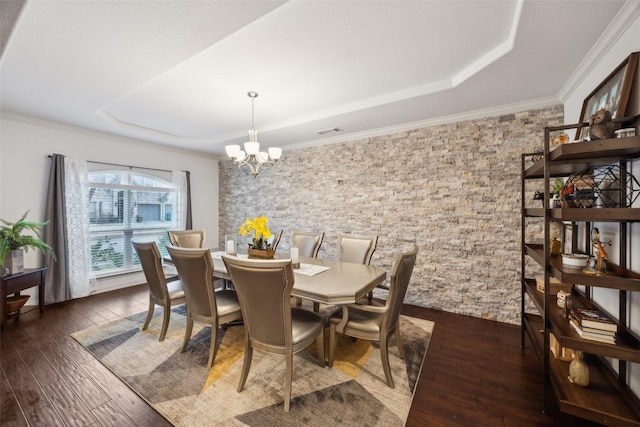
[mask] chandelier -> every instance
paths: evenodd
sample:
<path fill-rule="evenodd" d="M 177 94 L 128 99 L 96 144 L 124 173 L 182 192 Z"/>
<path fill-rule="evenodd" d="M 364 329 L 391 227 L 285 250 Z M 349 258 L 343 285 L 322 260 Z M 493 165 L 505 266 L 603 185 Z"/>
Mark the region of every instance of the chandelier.
<path fill-rule="evenodd" d="M 241 149 L 240 145 L 227 145 L 225 148 L 227 155 L 240 167 L 247 165 L 251 168 L 251 172 L 254 177 L 257 176 L 261 167 L 266 164 L 275 164 L 281 158 L 282 152 L 282 148 L 272 147 L 268 148 L 268 152 L 260 151 L 260 145 L 257 139 L 257 132 L 254 127 L 254 102 L 259 93 L 250 90 L 247 95 L 251 98 L 252 112 L 251 128 L 249 131 L 249 141 L 244 143 L 244 150 Z"/>

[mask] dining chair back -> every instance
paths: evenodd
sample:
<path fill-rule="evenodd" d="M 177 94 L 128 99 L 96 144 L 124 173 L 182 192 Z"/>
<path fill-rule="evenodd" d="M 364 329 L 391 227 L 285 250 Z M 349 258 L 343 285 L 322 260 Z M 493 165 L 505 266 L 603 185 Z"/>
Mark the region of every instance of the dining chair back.
<path fill-rule="evenodd" d="M 275 251 L 280 241 L 284 230 L 280 230 L 279 232 L 275 234 L 271 240 L 271 249 Z"/>
<path fill-rule="evenodd" d="M 245 354 L 242 372 L 238 387 L 238 392 L 242 391 L 248 377 L 254 349 L 285 356 L 286 360 L 284 403 L 284 410 L 289 411 L 290 404 L 293 363 L 293 354 L 305 349 L 315 341 L 317 346 L 320 365 L 324 367 L 324 328 L 322 318 L 317 314 L 308 310 L 291 307 L 291 292 L 294 285 L 294 275 L 290 259 L 282 260 L 251 260 L 225 255 L 222 258 L 238 294 L 245 326 Z"/>
<path fill-rule="evenodd" d="M 133 245 L 139 259 L 149 288 L 149 307 L 146 319 L 142 329 L 146 330 L 152 318 L 156 304 L 162 306 L 164 310 L 163 315 L 163 322 L 159 338 L 159 341 L 163 341 L 167 331 L 170 319 L 171 306 L 186 303 L 185 296 L 182 284 L 179 280 L 167 281 L 162 265 L 162 257 L 156 242 L 132 242 Z"/>
<path fill-rule="evenodd" d="M 338 239 L 338 257 L 341 261 L 368 265 L 377 246 L 378 236 L 374 235 L 366 236 L 368 235 L 339 234 Z"/>
<path fill-rule="evenodd" d="M 203 248 L 206 240 L 206 233 L 204 229 L 197 229 L 193 230 L 176 230 L 168 231 L 169 238 L 172 246 L 187 248 Z"/>
<path fill-rule="evenodd" d="M 332 366 L 335 354 L 336 341 L 338 333 L 357 338 L 379 341 L 382 364 L 388 386 L 394 388 L 389 361 L 388 350 L 389 337 L 394 336 L 401 357 L 406 360 L 400 332 L 400 312 L 416 261 L 418 249 L 414 243 L 412 249 L 405 253 L 398 255 L 392 268 L 388 298 L 384 306 L 374 305 L 351 304 L 343 306 L 342 313 L 332 316 L 329 320 L 330 327 L 329 350 L 329 366 Z"/>
<path fill-rule="evenodd" d="M 317 233 L 313 232 L 296 230 L 292 230 L 291 241 L 291 247 L 297 247 L 299 250 L 299 256 L 303 257 L 316 258 L 323 241 L 324 236 L 324 232 Z"/>
<path fill-rule="evenodd" d="M 217 338 L 219 326 L 242 318 L 241 309 L 235 291 L 225 289 L 214 292 L 213 279 L 213 261 L 209 249 L 191 248 L 181 248 L 167 244 L 167 249 L 175 265 L 184 288 L 186 298 L 187 322 L 183 343 L 182 352 L 186 351 L 191 337 L 194 321 L 211 325 L 211 340 L 208 364 L 209 369 L 213 364 L 219 347 Z"/>

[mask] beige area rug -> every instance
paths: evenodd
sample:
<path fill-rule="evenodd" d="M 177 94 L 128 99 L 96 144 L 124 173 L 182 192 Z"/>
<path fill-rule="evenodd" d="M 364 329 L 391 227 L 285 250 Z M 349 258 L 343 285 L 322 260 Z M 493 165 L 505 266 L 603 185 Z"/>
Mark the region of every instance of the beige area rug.
<path fill-rule="evenodd" d="M 355 341 L 340 335 L 333 368 L 321 368 L 318 363 L 315 345 L 297 354 L 294 359 L 291 409 L 288 414 L 283 411 L 283 383 L 285 366 L 283 357 L 255 351 L 249 376 L 244 391 L 236 392 L 243 361 L 244 347 L 244 331 L 242 326 L 232 326 L 220 331 L 221 345 L 212 370 L 206 369 L 209 347 L 210 328 L 196 323 L 190 345 L 185 353 L 180 353 L 185 325 L 184 305 L 172 310 L 169 329 L 164 342 L 157 341 L 162 321 L 160 308 L 146 331 L 140 331 L 147 313 L 142 313 L 72 334 L 74 338 L 84 346 L 100 361 L 175 426 L 321 426 L 334 425 L 403 426 L 406 421 L 433 328 L 434 322 L 403 316 L 401 325 L 407 361 L 402 360 L 395 345 L 389 351 L 395 390 L 386 385 L 378 344 L 363 340 Z"/>

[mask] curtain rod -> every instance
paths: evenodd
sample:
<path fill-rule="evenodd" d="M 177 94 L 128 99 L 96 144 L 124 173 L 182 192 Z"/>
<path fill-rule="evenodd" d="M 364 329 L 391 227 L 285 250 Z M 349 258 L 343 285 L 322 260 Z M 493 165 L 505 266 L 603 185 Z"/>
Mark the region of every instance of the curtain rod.
<path fill-rule="evenodd" d="M 136 168 L 137 169 L 142 169 L 158 171 L 165 172 L 174 172 L 170 170 L 168 170 L 155 168 L 136 166 L 120 164 L 104 162 L 97 161 L 87 160 L 88 163 L 100 164 L 113 166 L 126 167 L 130 169 Z M 53 155 L 48 155 L 49 158 L 53 157 Z"/>
<path fill-rule="evenodd" d="M 127 165 L 104 162 L 95 161 L 87 160 L 88 163 L 100 164 L 107 165 L 123 167 L 126 167 L 131 169 L 135 168 L 138 169 L 142 169 L 158 171 L 167 172 L 171 172 L 173 171 L 169 170 L 155 168 L 136 166 Z"/>

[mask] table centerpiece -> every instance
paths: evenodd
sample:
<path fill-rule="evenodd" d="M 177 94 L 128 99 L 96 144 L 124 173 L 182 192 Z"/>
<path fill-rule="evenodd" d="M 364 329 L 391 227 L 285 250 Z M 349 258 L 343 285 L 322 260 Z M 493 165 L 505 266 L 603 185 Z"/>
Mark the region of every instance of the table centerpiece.
<path fill-rule="evenodd" d="M 274 258 L 275 252 L 268 241 L 272 234 L 267 224 L 267 218 L 263 215 L 259 217 L 255 217 L 251 221 L 248 217 L 239 229 L 239 234 L 244 236 L 247 235 L 253 231 L 255 232 L 254 237 L 250 243 L 248 243 L 248 252 L 249 258 L 255 258 L 270 259 Z"/>

